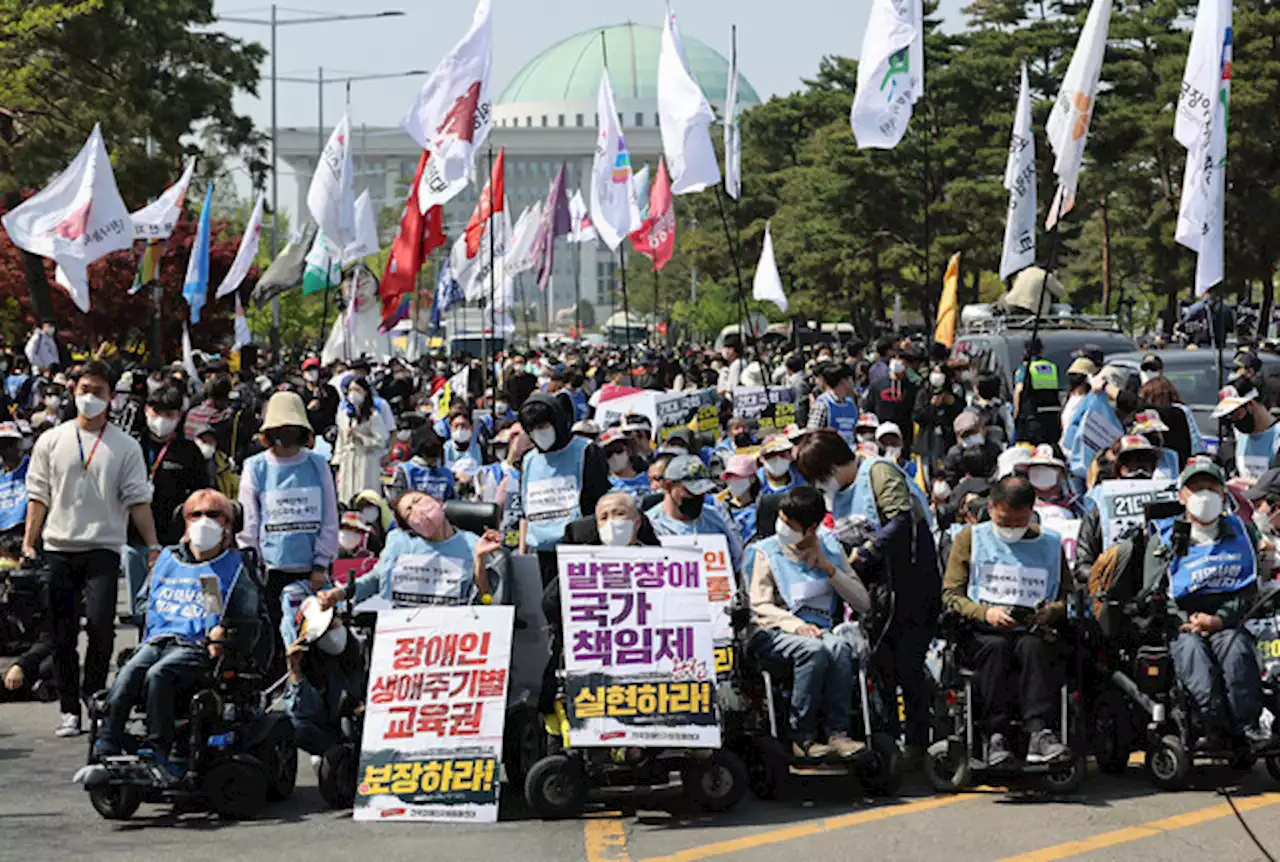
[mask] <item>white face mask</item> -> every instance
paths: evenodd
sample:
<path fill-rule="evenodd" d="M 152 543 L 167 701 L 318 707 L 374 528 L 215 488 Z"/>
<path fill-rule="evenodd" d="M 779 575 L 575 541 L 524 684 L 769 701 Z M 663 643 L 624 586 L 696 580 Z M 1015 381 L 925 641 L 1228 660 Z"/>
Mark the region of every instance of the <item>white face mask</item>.
<path fill-rule="evenodd" d="M 946 378 L 945 374 L 938 372 L 934 372 L 930 374 L 929 379 L 930 384 L 933 388 L 938 389 L 942 388 L 946 382 Z"/>
<path fill-rule="evenodd" d="M 933 495 L 937 500 L 944 501 L 949 500 L 952 492 L 951 486 L 944 480 L 936 480 L 933 485 Z"/>
<path fill-rule="evenodd" d="M 994 531 L 1001 540 L 1012 543 L 1021 540 L 1028 530 L 1028 527 L 1003 527 L 998 525 L 994 525 Z"/>
<path fill-rule="evenodd" d="M 46 410 L 55 411 L 61 406 L 61 397 L 54 395 L 49 395 L 45 397 L 43 402 L 45 406 Z"/>
<path fill-rule="evenodd" d="M 842 488 L 834 475 L 822 481 L 815 484 L 815 487 L 828 498 L 834 497 Z"/>
<path fill-rule="evenodd" d="M 91 394 L 83 394 L 76 396 L 76 403 L 79 413 L 89 419 L 93 419 L 99 416 L 108 406 L 107 402 Z"/>
<path fill-rule="evenodd" d="M 745 498 L 751 487 L 752 483 L 751 478 L 732 478 L 727 481 L 727 487 L 734 498 L 741 500 Z"/>
<path fill-rule="evenodd" d="M 349 392 L 347 398 L 348 402 L 355 407 L 360 407 L 364 403 L 365 397 L 362 392 Z"/>
<path fill-rule="evenodd" d="M 197 440 L 195 444 L 203 457 L 207 460 L 212 459 L 216 451 L 216 445 Z"/>
<path fill-rule="evenodd" d="M 1139 375 L 1141 384 L 1144 385 L 1154 379 L 1161 377 L 1161 372 L 1155 371 L 1140 370 Z"/>
<path fill-rule="evenodd" d="M 306 382 L 313 383 L 317 382 L 319 378 L 319 373 L 314 370 L 308 370 L 303 372 L 303 377 Z"/>
<path fill-rule="evenodd" d="M 1202 490 L 1193 493 L 1186 504 L 1186 510 L 1189 517 L 1202 524 L 1209 524 L 1217 520 L 1223 510 L 1223 499 L 1221 495 L 1211 490 Z"/>
<path fill-rule="evenodd" d="M 883 454 L 885 458 L 897 462 L 901 456 L 902 452 L 902 447 L 886 447 Z"/>
<path fill-rule="evenodd" d="M 618 547 L 630 545 L 635 533 L 636 526 L 634 521 L 627 519 L 611 519 L 600 525 L 598 529 L 602 543 L 607 546 Z"/>
<path fill-rule="evenodd" d="M 406 442 L 411 439 L 413 433 L 409 430 L 401 430 L 397 432 L 397 440 L 401 442 Z"/>
<path fill-rule="evenodd" d="M 544 452 L 549 450 L 555 444 L 556 438 L 556 432 L 554 428 L 549 426 L 536 428 L 531 431 L 529 436 L 534 444 L 539 450 Z"/>
<path fill-rule="evenodd" d="M 348 552 L 352 552 L 358 549 L 362 542 L 362 535 L 359 531 L 342 529 L 339 534 L 339 544 L 341 549 Z"/>
<path fill-rule="evenodd" d="M 378 522 L 381 514 L 380 509 L 375 506 L 368 506 L 361 509 L 361 516 L 365 523 L 370 524 L 374 524 Z"/>
<path fill-rule="evenodd" d="M 507 402 L 501 401 L 497 401 L 495 404 L 495 410 L 497 415 L 505 415 L 509 409 Z"/>
<path fill-rule="evenodd" d="M 765 459 L 764 464 L 765 470 L 770 476 L 777 477 L 785 477 L 790 471 L 791 467 L 791 463 L 790 459 L 782 457 L 773 457 Z"/>
<path fill-rule="evenodd" d="M 626 451 L 608 456 L 608 467 L 612 473 L 616 473 L 622 470 L 629 464 L 630 458 Z"/>
<path fill-rule="evenodd" d="M 201 517 L 189 523 L 187 527 L 187 534 L 192 548 L 199 553 L 205 553 L 216 547 L 222 542 L 224 535 L 224 529 L 217 521 L 207 517 Z"/>
<path fill-rule="evenodd" d="M 889 361 L 889 370 L 892 375 L 900 375 L 905 373 L 906 369 L 905 363 L 901 360 L 896 358 Z"/>
<path fill-rule="evenodd" d="M 1028 477 L 1033 487 L 1038 490 L 1047 490 L 1058 486 L 1058 471 L 1053 467 L 1045 465 L 1036 465 L 1029 468 L 1028 473 Z"/>
<path fill-rule="evenodd" d="M 452 432 L 452 436 L 455 443 L 461 446 L 466 446 L 470 441 L 472 437 L 472 430 L 469 428 L 460 428 Z"/>
<path fill-rule="evenodd" d="M 789 546 L 793 546 L 800 542 L 804 537 L 804 532 L 796 530 L 780 517 L 775 521 L 775 534 L 781 543 Z"/>
<path fill-rule="evenodd" d="M 982 433 L 976 433 L 963 437 L 961 440 L 962 448 L 975 448 L 984 445 L 986 436 Z"/>
<path fill-rule="evenodd" d="M 178 423 L 179 420 L 160 416 L 148 415 L 146 419 L 148 428 L 152 435 L 158 438 L 166 438 L 172 434 Z"/>

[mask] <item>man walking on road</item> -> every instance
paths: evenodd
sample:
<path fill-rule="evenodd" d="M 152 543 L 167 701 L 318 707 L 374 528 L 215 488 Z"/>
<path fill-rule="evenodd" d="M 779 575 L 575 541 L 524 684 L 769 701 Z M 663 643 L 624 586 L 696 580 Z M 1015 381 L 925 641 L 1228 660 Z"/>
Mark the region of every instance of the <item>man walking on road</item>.
<path fill-rule="evenodd" d="M 81 699 L 105 687 L 114 638 L 114 614 L 120 566 L 120 549 L 126 542 L 127 515 L 131 519 L 147 549 L 148 569 L 154 564 L 160 549 L 150 506 L 152 491 L 140 445 L 121 429 L 108 423 L 107 409 L 114 382 L 107 365 L 95 360 L 85 364 L 74 388 L 78 415 L 41 435 L 34 448 L 27 479 L 29 506 L 23 545 L 23 555 L 34 559 L 41 550 L 51 575 L 50 601 L 55 649 L 54 664 L 62 715 L 56 735 L 66 738 L 80 734 Z M 86 616 L 88 640 L 81 687 L 77 649 L 80 616 Z"/>

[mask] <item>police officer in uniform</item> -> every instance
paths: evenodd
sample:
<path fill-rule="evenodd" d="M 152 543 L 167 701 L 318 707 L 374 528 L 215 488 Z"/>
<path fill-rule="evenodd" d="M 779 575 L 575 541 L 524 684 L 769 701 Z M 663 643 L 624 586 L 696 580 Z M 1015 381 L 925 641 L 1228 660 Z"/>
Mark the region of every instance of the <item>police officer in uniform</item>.
<path fill-rule="evenodd" d="M 1037 337 L 1030 342 L 1024 361 L 1019 367 L 1015 376 L 1015 403 L 1016 407 L 1015 424 L 1018 441 L 1036 445 L 1055 442 L 1061 437 L 1061 405 L 1059 393 L 1059 370 L 1055 364 L 1043 356 L 1043 346 Z"/>

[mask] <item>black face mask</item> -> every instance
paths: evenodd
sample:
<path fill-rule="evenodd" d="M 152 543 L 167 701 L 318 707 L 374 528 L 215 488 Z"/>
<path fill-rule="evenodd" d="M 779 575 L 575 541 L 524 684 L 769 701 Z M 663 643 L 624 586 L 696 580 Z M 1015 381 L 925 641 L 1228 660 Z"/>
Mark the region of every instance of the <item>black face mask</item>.
<path fill-rule="evenodd" d="M 751 445 L 751 436 L 749 432 L 741 432 L 733 436 L 734 444 L 738 447 L 745 447 Z"/>
<path fill-rule="evenodd" d="M 678 504 L 678 510 L 684 518 L 691 520 L 695 519 L 700 516 L 704 506 L 705 495 L 697 495 L 688 497 Z"/>
<path fill-rule="evenodd" d="M 1067 376 L 1068 384 L 1070 389 L 1074 389 L 1083 385 L 1087 379 L 1087 375 L 1076 373 L 1069 373 Z"/>
<path fill-rule="evenodd" d="M 1244 416 L 1237 420 L 1233 421 L 1233 426 L 1242 433 L 1249 434 L 1253 433 L 1256 425 L 1255 419 L 1252 413 L 1246 409 Z"/>
<path fill-rule="evenodd" d="M 302 430 L 294 428 L 286 428 L 270 431 L 267 435 L 268 441 L 273 445 L 286 448 L 290 447 L 303 445 L 306 439 Z"/>

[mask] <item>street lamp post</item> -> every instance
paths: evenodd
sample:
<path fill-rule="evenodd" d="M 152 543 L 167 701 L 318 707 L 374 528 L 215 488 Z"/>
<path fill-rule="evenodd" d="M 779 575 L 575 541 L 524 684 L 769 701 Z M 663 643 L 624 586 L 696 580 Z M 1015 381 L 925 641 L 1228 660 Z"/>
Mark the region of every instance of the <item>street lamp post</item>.
<path fill-rule="evenodd" d="M 387 10 L 370 13 L 319 15 L 301 18 L 279 19 L 276 4 L 272 4 L 269 19 L 250 18 L 238 16 L 218 16 L 216 20 L 226 22 L 270 27 L 271 83 L 271 149 L 273 229 L 272 234 L 272 254 L 273 260 L 278 253 L 279 221 L 278 192 L 278 111 L 277 86 L 277 28 L 282 26 L 325 23 L 405 16 L 405 11 Z M 272 324 L 270 338 L 273 355 L 279 356 L 279 331 L 280 309 L 278 297 L 272 299 Z"/>

